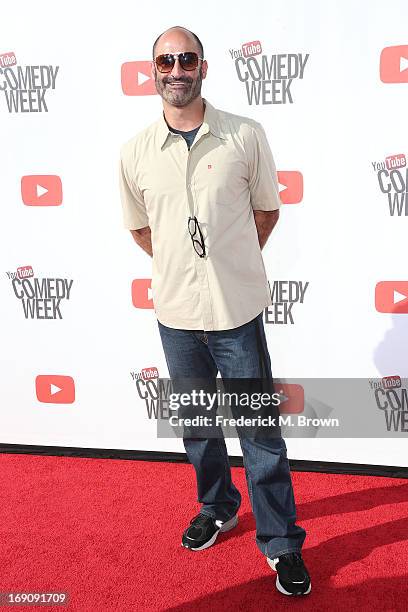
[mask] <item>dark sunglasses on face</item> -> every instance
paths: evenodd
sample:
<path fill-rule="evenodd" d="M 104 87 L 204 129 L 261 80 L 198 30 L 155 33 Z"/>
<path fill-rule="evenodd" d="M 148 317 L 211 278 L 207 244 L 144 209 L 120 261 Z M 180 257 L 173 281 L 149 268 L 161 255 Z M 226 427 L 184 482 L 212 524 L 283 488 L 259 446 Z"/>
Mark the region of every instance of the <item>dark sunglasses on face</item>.
<path fill-rule="evenodd" d="M 175 53 L 163 54 L 156 57 L 155 62 L 158 69 L 161 73 L 169 73 L 173 68 L 175 64 L 175 59 L 178 58 L 181 68 L 186 71 L 192 71 L 196 69 L 198 65 L 198 61 L 204 58 L 199 57 L 197 53 L 193 52 L 183 52 L 181 53 Z"/>

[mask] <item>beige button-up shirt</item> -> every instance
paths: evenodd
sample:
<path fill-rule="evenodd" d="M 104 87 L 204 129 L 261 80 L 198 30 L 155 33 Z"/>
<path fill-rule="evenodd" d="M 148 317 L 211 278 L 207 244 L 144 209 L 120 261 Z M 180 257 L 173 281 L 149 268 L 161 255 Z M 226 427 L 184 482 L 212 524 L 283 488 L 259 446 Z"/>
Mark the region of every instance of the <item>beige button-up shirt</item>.
<path fill-rule="evenodd" d="M 129 230 L 150 226 L 153 252 L 152 295 L 156 317 L 165 326 L 182 329 L 212 331 L 236 328 L 257 316 L 264 307 L 272 304 L 270 292 L 252 210 L 271 211 L 279 208 L 280 202 L 276 166 L 263 127 L 254 120 L 216 109 L 205 99 L 204 120 L 189 151 L 183 136 L 171 132 L 162 114 L 161 118 L 125 143 L 120 150 L 120 188 L 124 225 Z M 196 215 L 205 242 L 206 256 L 202 258 L 195 252 L 188 228 L 188 217 Z"/>

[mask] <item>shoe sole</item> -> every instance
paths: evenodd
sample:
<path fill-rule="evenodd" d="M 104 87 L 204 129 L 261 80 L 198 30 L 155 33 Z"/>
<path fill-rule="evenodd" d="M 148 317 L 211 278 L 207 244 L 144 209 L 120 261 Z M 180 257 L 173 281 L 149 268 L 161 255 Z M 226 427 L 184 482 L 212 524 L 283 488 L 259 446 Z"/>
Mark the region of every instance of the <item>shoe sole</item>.
<path fill-rule="evenodd" d="M 279 575 L 277 575 L 276 580 L 276 586 L 277 590 L 283 594 L 291 596 L 292 595 L 298 596 L 305 595 L 309 594 L 311 591 L 311 583 L 310 583 L 308 588 L 306 591 L 298 593 L 292 593 L 287 591 L 282 585 L 279 580 Z M 271 559 L 267 557 L 267 562 L 269 566 L 270 566 L 272 570 L 277 571 L 275 566 L 275 562 Z"/>
<path fill-rule="evenodd" d="M 194 551 L 200 551 L 205 549 L 213 545 L 218 537 L 219 533 L 224 533 L 229 531 L 233 529 L 238 523 L 238 514 L 237 514 L 223 524 L 220 529 L 215 532 L 211 539 L 201 546 L 193 548 L 185 545 L 182 541 L 181 545 L 189 550 Z"/>

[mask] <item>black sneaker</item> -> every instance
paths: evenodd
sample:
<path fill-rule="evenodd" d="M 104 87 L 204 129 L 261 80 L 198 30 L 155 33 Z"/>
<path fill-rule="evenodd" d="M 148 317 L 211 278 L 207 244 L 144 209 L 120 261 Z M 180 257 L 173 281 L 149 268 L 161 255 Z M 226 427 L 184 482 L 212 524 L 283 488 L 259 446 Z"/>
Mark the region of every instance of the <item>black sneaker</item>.
<path fill-rule="evenodd" d="M 311 582 L 309 574 L 305 566 L 300 552 L 293 552 L 280 555 L 279 558 L 271 559 L 267 557 L 267 561 L 270 567 L 277 572 L 276 584 L 277 590 L 286 595 L 304 595 L 310 593 L 311 589 Z"/>
<path fill-rule="evenodd" d="M 195 551 L 203 550 L 213 545 L 219 533 L 228 531 L 236 526 L 238 522 L 238 514 L 234 515 L 232 518 L 225 522 L 217 520 L 210 516 L 206 515 L 200 513 L 190 521 L 190 525 L 183 534 L 182 541 L 182 546 Z"/>

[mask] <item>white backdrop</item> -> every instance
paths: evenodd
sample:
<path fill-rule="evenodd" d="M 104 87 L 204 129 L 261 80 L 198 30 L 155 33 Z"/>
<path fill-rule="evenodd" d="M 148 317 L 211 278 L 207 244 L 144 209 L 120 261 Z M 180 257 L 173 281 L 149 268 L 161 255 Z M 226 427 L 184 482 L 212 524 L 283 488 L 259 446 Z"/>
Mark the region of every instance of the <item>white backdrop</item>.
<path fill-rule="evenodd" d="M 378 172 L 386 157 L 408 154 L 408 34 L 408 4 L 403 0 L 376 1 L 292 0 L 200 4 L 186 16 L 185 6 L 161 1 L 142 5 L 122 0 L 104 5 L 33 3 L 24 0 L 14 7 L 9 2 L 0 26 L 0 150 L 2 222 L 1 227 L 1 443 L 184 451 L 181 440 L 156 439 L 156 420 L 149 419 L 132 375 L 152 366 L 164 377 L 167 371 L 153 308 L 135 308 L 131 298 L 132 281 L 151 277 L 151 259 L 138 248 L 122 224 L 117 174 L 120 145 L 161 115 L 161 97 L 142 94 L 151 87 L 140 64 L 122 65 L 150 60 L 152 43 L 158 34 L 172 25 L 182 25 L 196 32 L 202 41 L 209 68 L 202 93 L 216 107 L 257 119 L 266 129 L 286 198 L 292 194 L 287 172 L 300 172 L 304 184 L 302 201 L 282 205 L 280 220 L 263 252 L 270 284 L 277 280 L 309 282 L 303 304 L 293 303 L 294 324 L 265 324 L 274 375 L 280 377 L 359 377 L 408 376 L 407 344 L 408 334 L 408 275 L 406 251 L 407 215 L 390 214 L 387 194 L 379 189 Z M 244 83 L 239 81 L 231 52 L 249 41 L 261 41 L 262 53 L 254 57 L 294 54 L 308 55 L 302 78 L 293 78 L 287 103 L 249 104 Z M 408 466 L 404 439 L 288 439 L 290 458 Z M 33 279 L 64 279 L 71 284 L 69 299 L 42 301 L 20 300 L 13 289 L 13 275 L 24 266 L 32 267 Z M 374 291 L 380 281 L 403 281 L 392 294 L 397 312 L 387 302 L 388 285 L 378 298 L 387 312 L 377 312 Z M 29 74 L 36 76 L 31 94 L 22 92 L 29 84 L 14 90 L 12 79 Z M 26 317 L 23 309 L 35 306 L 52 318 Z M 238 440 L 227 440 L 231 454 L 241 454 Z M 42 176 L 61 177 L 62 203 L 58 206 L 58 182 Z M 48 86 L 47 75 L 56 73 L 54 88 Z M 133 74 L 134 95 L 125 95 Z M 124 69 L 127 75 L 124 92 L 120 78 Z M 405 178 L 406 166 L 398 171 Z"/>

